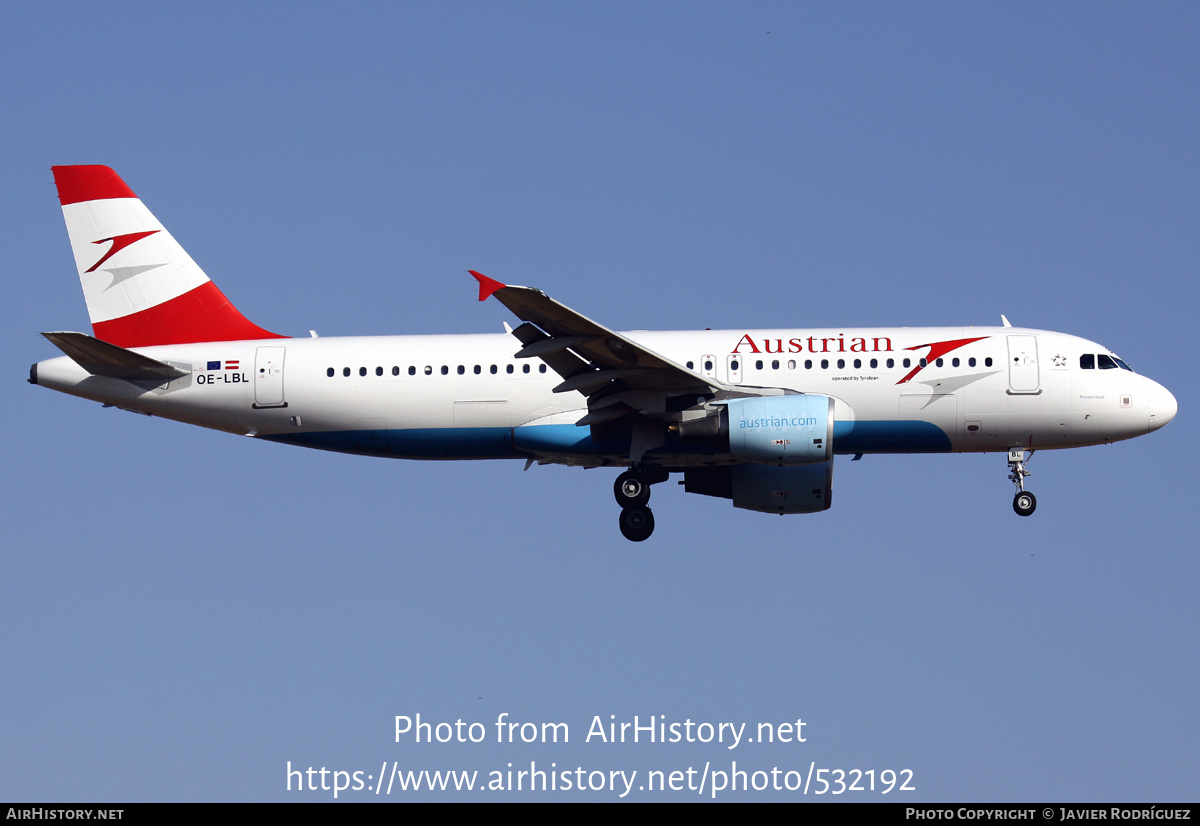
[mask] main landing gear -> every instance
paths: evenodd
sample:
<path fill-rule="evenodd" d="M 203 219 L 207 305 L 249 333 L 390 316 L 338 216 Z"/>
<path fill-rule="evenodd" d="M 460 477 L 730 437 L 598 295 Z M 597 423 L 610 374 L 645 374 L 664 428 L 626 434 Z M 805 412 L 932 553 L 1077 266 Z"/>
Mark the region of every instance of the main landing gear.
<path fill-rule="evenodd" d="M 649 469 L 632 469 L 622 473 L 617 479 L 614 485 L 614 497 L 622 509 L 619 518 L 619 525 L 622 536 L 631 541 L 640 542 L 650 537 L 655 527 L 653 513 L 647 505 L 651 491 L 651 485 L 666 480 L 670 475 L 664 471 Z"/>
<path fill-rule="evenodd" d="M 1013 482 L 1017 489 L 1013 502 L 1013 509 L 1019 516 L 1030 516 L 1036 508 L 1036 498 L 1031 492 L 1027 492 L 1024 487 L 1024 479 L 1032 474 L 1025 467 L 1026 458 L 1024 449 L 1012 448 L 1009 452 L 1008 462 L 1009 466 L 1009 479 Z M 1031 450 L 1029 456 L 1032 457 L 1034 451 Z"/>

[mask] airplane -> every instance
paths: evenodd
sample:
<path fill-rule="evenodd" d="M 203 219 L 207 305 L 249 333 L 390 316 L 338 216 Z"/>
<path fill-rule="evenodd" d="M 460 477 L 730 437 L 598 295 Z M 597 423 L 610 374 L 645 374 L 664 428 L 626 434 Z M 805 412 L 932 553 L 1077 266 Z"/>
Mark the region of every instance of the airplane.
<path fill-rule="evenodd" d="M 614 485 L 621 533 L 632 542 L 647 540 L 656 525 L 648 503 L 652 486 L 680 473 L 685 491 L 730 500 L 734 507 L 774 514 L 812 514 L 830 509 L 834 455 L 1005 452 L 1016 514 L 1031 516 L 1037 500 L 1024 486 L 1033 451 L 1112 443 L 1160 429 L 1178 412 L 1174 395 L 1097 343 L 1063 333 L 1013 327 L 1003 315 L 1000 327 L 772 329 L 709 330 L 689 332 L 615 332 L 530 287 L 507 285 L 471 269 L 482 302 L 493 296 L 523 323 L 503 334 L 293 338 L 266 331 L 243 316 L 116 173 L 106 166 L 56 166 L 52 169 L 94 334 L 60 331 L 41 334 L 66 355 L 32 364 L 29 382 L 126 410 L 286 444 L 368 456 L 431 460 L 521 459 L 538 464 L 621 468 Z"/>

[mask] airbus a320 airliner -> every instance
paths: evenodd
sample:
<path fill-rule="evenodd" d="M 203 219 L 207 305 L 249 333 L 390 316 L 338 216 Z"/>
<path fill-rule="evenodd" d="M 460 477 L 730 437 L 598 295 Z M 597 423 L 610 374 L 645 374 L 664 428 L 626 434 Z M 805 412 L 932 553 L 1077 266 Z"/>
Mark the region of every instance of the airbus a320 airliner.
<path fill-rule="evenodd" d="M 816 513 L 830 508 L 834 454 L 1006 452 L 1016 514 L 1032 515 L 1037 501 L 1025 488 L 1027 451 L 1105 444 L 1155 431 L 1175 417 L 1178 403 L 1166 388 L 1134 372 L 1106 347 L 1071 335 L 1009 326 L 985 327 L 755 330 L 617 333 L 532 288 L 506 285 L 473 270 L 481 301 L 493 296 L 523 322 L 508 334 L 288 338 L 257 327 L 239 312 L 113 170 L 103 166 L 57 166 L 52 168 L 94 333 L 44 332 L 65 355 L 32 365 L 29 382 L 115 407 L 260 439 L 340 452 L 410 459 L 524 459 L 531 462 L 626 469 L 614 480 L 621 533 L 634 542 L 650 537 L 655 522 L 648 504 L 651 486 L 679 473 L 686 491 L 731 500 L 735 507 L 776 514 Z"/>

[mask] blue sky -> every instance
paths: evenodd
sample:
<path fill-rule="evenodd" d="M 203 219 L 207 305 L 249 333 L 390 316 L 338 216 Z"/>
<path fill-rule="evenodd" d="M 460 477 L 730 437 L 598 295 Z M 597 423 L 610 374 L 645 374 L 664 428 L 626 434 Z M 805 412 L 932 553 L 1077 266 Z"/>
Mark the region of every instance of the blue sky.
<path fill-rule="evenodd" d="M 843 795 L 842 800 L 1194 800 L 1200 745 L 1196 536 L 1193 333 L 1196 298 L 1200 12 L 1187 4 L 255 4 L 66 4 L 8 5 L 0 14 L 0 107 L 5 119 L 2 222 L 12 300 L 0 309 L 9 376 L 4 453 L 5 598 L 0 604 L 0 798 L 34 800 L 327 800 L 331 794 L 286 792 L 286 765 L 376 773 L 385 761 L 418 770 L 572 769 L 641 771 L 698 768 L 913 769 L 915 793 Z M 752 514 L 666 484 L 655 493 L 656 535 L 639 546 L 618 536 L 610 472 L 499 463 L 415 463 L 347 457 L 262 443 L 111 410 L 24 384 L 29 363 L 57 355 L 38 331 L 89 328 L 48 167 L 78 162 L 112 165 L 247 316 L 272 331 L 302 335 L 498 332 L 510 316 L 497 303 L 478 304 L 467 268 L 538 288 L 615 329 L 995 324 L 1003 312 L 1016 324 L 1097 339 L 1176 394 L 1181 413 L 1164 431 L 1114 446 L 1037 454 L 1030 467 L 1040 509 L 1027 521 L 1014 517 L 1003 455 L 878 457 L 836 462 L 834 509 L 806 518 Z M 594 716 L 720 723 L 805 721 L 806 743 L 608 745 L 583 741 Z M 567 722 L 569 744 L 396 744 L 395 715 L 433 720 Z M 607 792 L 536 794 L 534 800 L 616 799 Z M 723 799 L 831 799 L 751 791 Z M 691 799 L 693 792 L 634 793 L 632 799 Z"/>

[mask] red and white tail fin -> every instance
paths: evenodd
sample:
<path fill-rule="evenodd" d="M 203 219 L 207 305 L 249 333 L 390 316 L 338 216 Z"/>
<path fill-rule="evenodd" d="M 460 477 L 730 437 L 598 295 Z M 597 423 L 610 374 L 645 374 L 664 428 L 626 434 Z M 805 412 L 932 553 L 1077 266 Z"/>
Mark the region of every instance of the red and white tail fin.
<path fill-rule="evenodd" d="M 95 336 L 123 348 L 197 342 L 283 338 L 251 323 L 230 302 L 112 169 L 104 166 L 54 166 L 53 173 Z"/>

